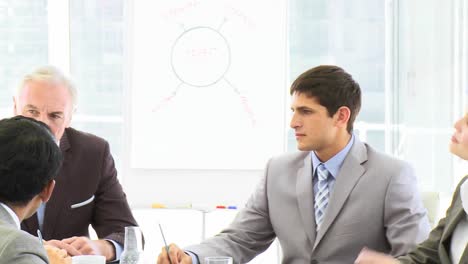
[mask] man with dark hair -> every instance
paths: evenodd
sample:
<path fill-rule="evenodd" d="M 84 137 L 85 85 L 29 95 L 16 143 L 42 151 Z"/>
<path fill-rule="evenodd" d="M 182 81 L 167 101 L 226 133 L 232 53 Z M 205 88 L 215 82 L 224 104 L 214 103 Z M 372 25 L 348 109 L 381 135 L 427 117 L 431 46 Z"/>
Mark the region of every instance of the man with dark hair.
<path fill-rule="evenodd" d="M 180 263 L 204 263 L 204 257 L 225 255 L 233 257 L 235 263 L 246 263 L 266 249 L 277 237 L 282 248 L 283 263 L 316 263 L 325 264 L 352 263 L 364 245 L 396 256 L 404 254 L 427 237 L 430 228 L 426 213 L 418 193 L 416 178 L 408 164 L 378 152 L 353 135 L 353 124 L 361 105 L 361 92 L 359 86 L 347 72 L 337 66 L 319 66 L 305 72 L 293 82 L 290 92 L 292 97 L 291 108 L 293 113 L 290 125 L 295 131 L 299 152 L 285 154 L 271 159 L 268 163 L 259 186 L 228 228 L 198 245 L 191 246 L 181 250 L 173 243 L 169 248 L 169 255 L 164 248 L 158 259 L 158 263 Z"/>
<path fill-rule="evenodd" d="M 54 179 L 61 165 L 62 157 L 60 150 L 55 142 L 53 135 L 45 124 L 26 117 L 19 116 L 8 119 L 0 120 L 0 243 L 0 263 L 49 263 L 44 247 L 37 238 L 20 230 L 20 223 L 25 219 L 33 215 L 41 204 L 49 199 L 55 186 Z M 72 260 L 64 252 L 49 250 L 48 252 L 57 263 L 68 263 Z"/>
<path fill-rule="evenodd" d="M 340 107 L 345 106 L 350 110 L 349 117 L 347 124 L 347 130 L 349 134 L 352 134 L 354 122 L 361 107 L 361 92 L 359 84 L 354 81 L 351 75 L 347 73 L 341 68 L 334 66 L 319 66 L 302 74 L 295 80 L 291 86 L 290 91 L 291 97 L 295 94 L 300 94 L 310 98 L 315 98 L 318 102 L 318 103 L 326 108 L 328 116 L 331 117 L 338 111 Z"/>

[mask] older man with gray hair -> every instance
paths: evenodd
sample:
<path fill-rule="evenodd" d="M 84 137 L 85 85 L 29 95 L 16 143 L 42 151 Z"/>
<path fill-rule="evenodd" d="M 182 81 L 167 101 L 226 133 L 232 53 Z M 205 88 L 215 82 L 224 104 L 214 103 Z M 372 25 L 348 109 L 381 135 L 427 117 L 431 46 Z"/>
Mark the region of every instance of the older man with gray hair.
<path fill-rule="evenodd" d="M 91 134 L 79 131 L 70 127 L 70 123 L 77 104 L 77 92 L 70 80 L 56 68 L 51 66 L 45 66 L 37 69 L 24 77 L 14 98 L 14 114 L 23 115 L 43 122 L 49 126 L 59 145 L 64 157 L 64 163 L 57 177 L 55 191 L 47 204 L 39 209 L 37 214 L 23 222 L 22 229 L 33 234 L 40 228 L 47 243 L 66 250 L 71 255 L 93 254 L 106 256 L 107 261 L 118 259 L 123 248 L 125 226 L 136 226 L 137 224 L 132 214 L 121 186 L 117 178 L 117 173 L 113 159 L 110 153 L 108 141 Z M 90 240 L 88 229 L 90 223 L 96 232 L 100 240 Z"/>

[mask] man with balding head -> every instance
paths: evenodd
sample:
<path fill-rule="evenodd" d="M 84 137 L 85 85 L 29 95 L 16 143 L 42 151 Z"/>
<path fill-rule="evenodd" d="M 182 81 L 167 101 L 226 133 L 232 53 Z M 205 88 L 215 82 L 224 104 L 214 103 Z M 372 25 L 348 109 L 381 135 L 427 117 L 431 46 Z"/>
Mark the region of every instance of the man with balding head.
<path fill-rule="evenodd" d="M 129 208 L 126 197 L 118 180 L 115 165 L 109 149 L 109 144 L 103 139 L 93 135 L 79 131 L 70 127 L 70 123 L 77 103 L 77 93 L 72 83 L 57 68 L 49 66 L 39 68 L 24 77 L 14 98 L 14 112 L 46 123 L 51 129 L 64 156 L 64 162 L 56 180 L 56 190 L 47 204 L 39 209 L 38 213 L 23 223 L 22 229 L 30 233 L 35 233 L 39 227 L 47 243 L 65 249 L 70 255 L 93 254 L 105 256 L 108 261 L 118 259 L 123 248 L 125 226 L 136 226 L 137 224 Z M 88 230 L 90 224 L 94 227 L 99 238 L 98 240 L 90 240 Z"/>

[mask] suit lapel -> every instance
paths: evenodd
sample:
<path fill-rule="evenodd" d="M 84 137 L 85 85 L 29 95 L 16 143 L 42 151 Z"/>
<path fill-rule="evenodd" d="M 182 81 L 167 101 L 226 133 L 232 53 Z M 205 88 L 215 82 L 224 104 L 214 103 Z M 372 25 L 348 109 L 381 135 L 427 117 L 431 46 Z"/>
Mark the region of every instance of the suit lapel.
<path fill-rule="evenodd" d="M 368 160 L 365 146 L 355 137 L 355 141 L 350 151 L 345 159 L 336 179 L 324 217 L 323 221 L 317 235 L 314 247 L 315 248 L 326 233 L 338 215 L 350 194 L 362 175 L 365 173 L 365 169 L 361 164 Z"/>
<path fill-rule="evenodd" d="M 447 218 L 446 226 L 445 230 L 442 236 L 442 242 L 445 242 L 447 238 L 448 239 L 452 237 L 451 236 L 455 228 L 460 220 L 464 215 L 464 211 L 462 207 L 457 204 L 453 211 L 453 216 L 448 219 Z"/>
<path fill-rule="evenodd" d="M 70 160 L 68 152 L 70 151 L 70 144 L 67 135 L 67 129 L 65 132 L 60 142 L 60 148 L 62 151 L 64 159 L 59 173 L 56 178 L 56 187 L 51 197 L 46 206 L 44 216 L 43 229 L 42 231 L 44 239 L 48 240 L 51 239 L 59 239 L 55 237 L 54 238 L 55 228 L 57 225 L 56 221 L 62 210 L 67 202 L 68 195 L 65 191 L 65 188 L 61 188 L 61 185 L 65 185 L 68 180 L 66 177 L 67 173 L 63 173 L 68 170 Z"/>
<path fill-rule="evenodd" d="M 444 259 L 450 260 L 450 248 L 451 242 L 450 240 L 452 236 L 454 230 L 459 222 L 460 222 L 461 218 L 465 216 L 465 213 L 463 207 L 462 209 L 461 201 L 459 204 L 458 202 L 454 205 L 453 209 L 453 213 L 450 214 L 450 217 L 447 217 L 445 226 L 446 226 L 441 238 L 441 244 L 443 245 L 444 251 L 440 252 L 441 258 L 441 259 L 446 258 Z M 465 253 L 463 254 L 462 259 L 467 257 L 466 250 L 465 248 Z M 459 263 L 463 263 L 465 262 L 461 262 Z"/>
<path fill-rule="evenodd" d="M 303 166 L 298 169 L 297 174 L 296 187 L 297 199 L 299 207 L 299 211 L 301 216 L 304 227 L 308 237 L 312 244 L 314 244 L 316 233 L 316 228 L 314 210 L 314 197 L 313 190 L 311 158 L 310 154 L 307 154 L 303 162 Z"/>

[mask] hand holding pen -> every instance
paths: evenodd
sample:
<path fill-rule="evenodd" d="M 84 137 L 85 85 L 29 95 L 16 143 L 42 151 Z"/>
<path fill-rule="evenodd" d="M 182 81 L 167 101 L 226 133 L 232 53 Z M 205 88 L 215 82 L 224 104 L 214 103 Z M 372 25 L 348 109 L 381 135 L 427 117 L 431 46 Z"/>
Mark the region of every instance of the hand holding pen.
<path fill-rule="evenodd" d="M 165 246 L 163 247 L 161 252 L 157 260 L 157 264 L 192 264 L 192 258 L 188 255 L 181 249 L 175 244 L 173 244 L 167 245 L 161 225 L 159 225 L 159 226 L 164 243 Z"/>
<path fill-rule="evenodd" d="M 170 248 L 169 247 L 167 244 L 162 228 L 160 222 L 159 225 L 158 223 L 159 227 L 163 241 L 165 246 L 165 250 L 168 256 L 169 263 L 172 264 L 172 262 L 170 258 L 169 251 Z"/>

